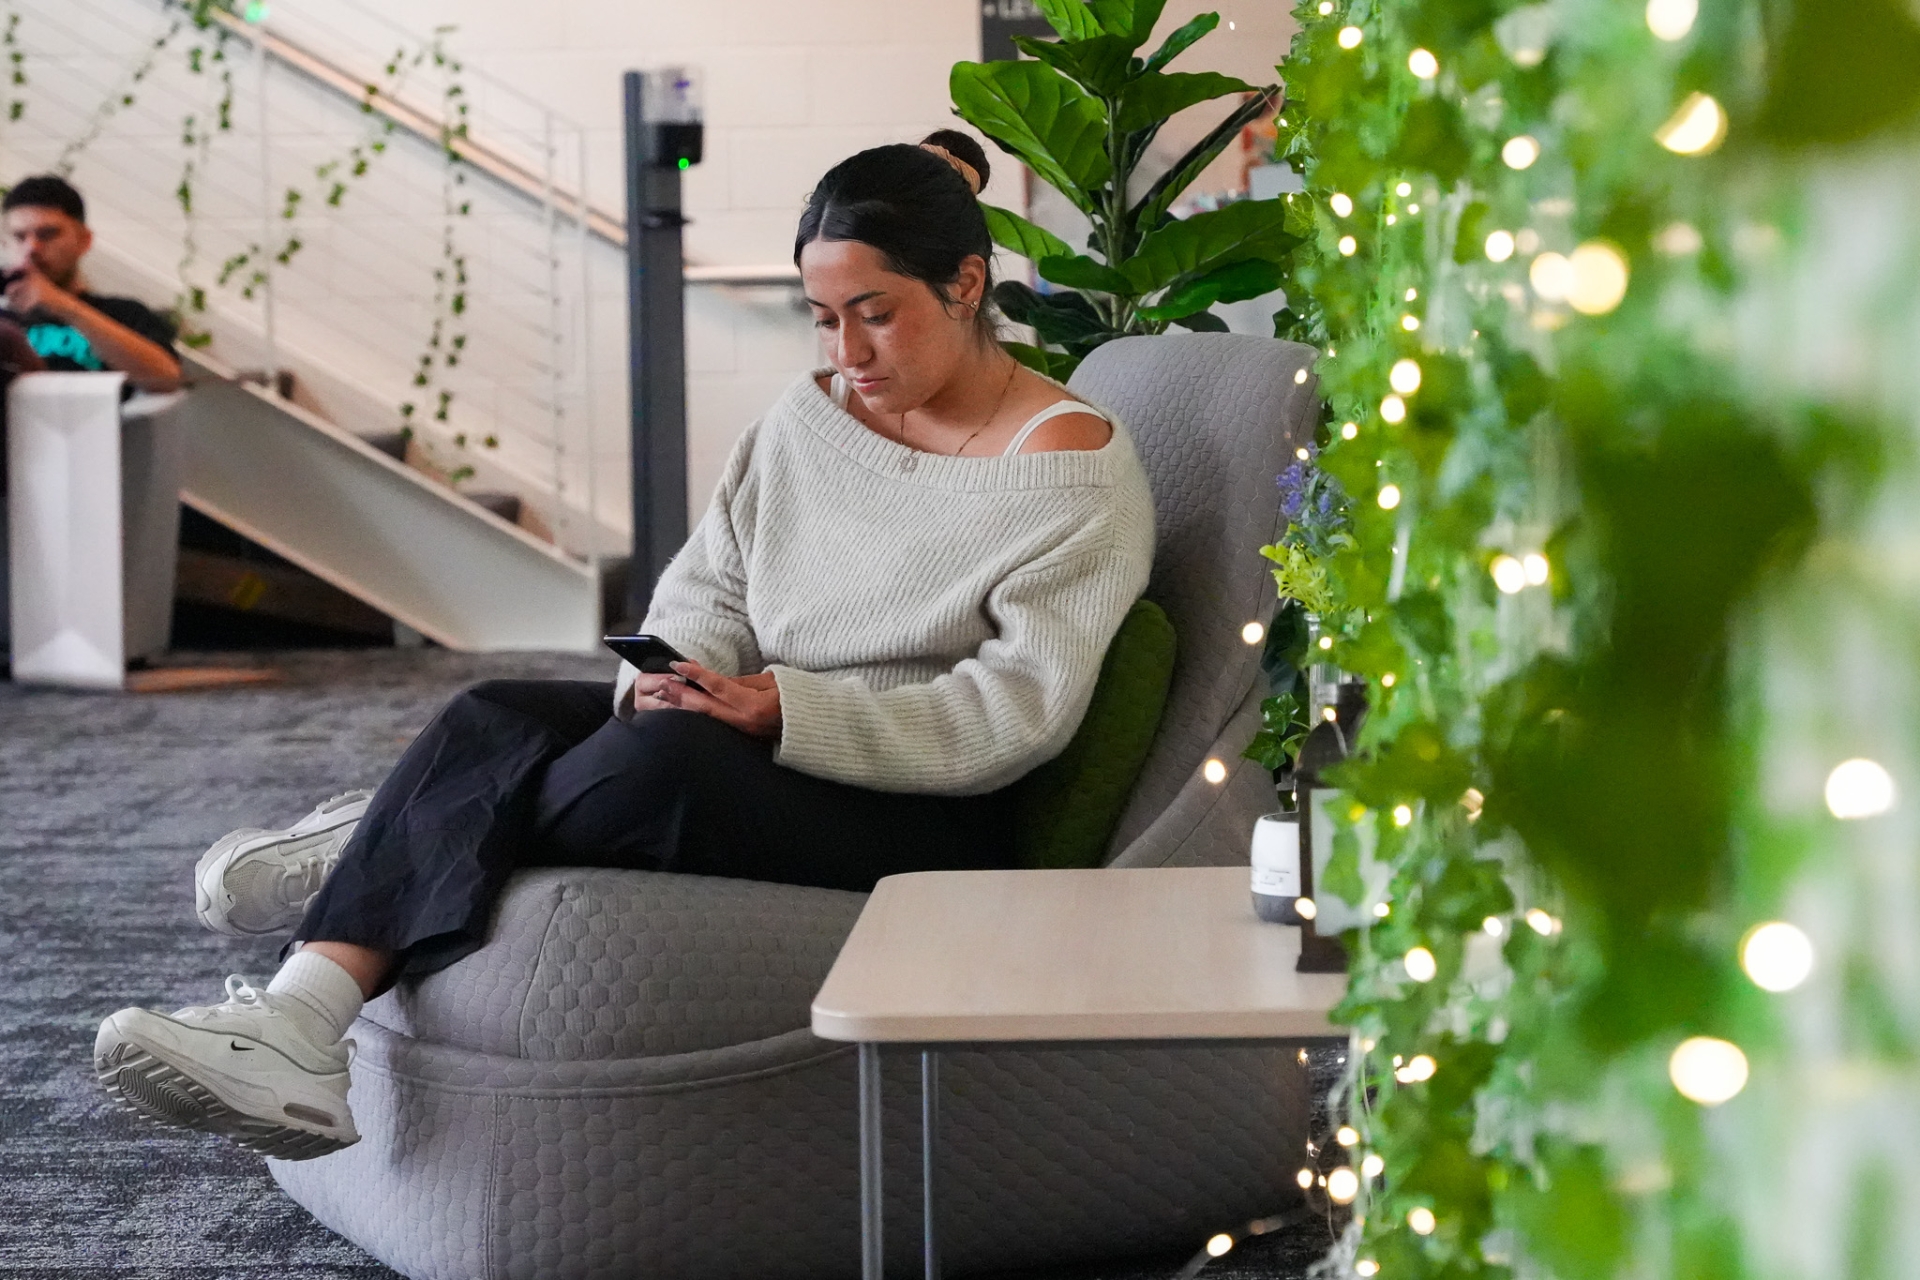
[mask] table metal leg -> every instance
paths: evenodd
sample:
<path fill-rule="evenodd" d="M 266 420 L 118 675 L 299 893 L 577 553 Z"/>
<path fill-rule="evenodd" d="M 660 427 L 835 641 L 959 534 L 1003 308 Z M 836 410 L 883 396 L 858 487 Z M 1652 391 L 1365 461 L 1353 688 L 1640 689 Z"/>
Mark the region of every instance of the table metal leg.
<path fill-rule="evenodd" d="M 879 1045 L 872 1043 L 861 1043 L 858 1048 L 858 1088 L 859 1092 L 862 1280 L 884 1280 L 882 1162 L 882 1125 Z"/>
<path fill-rule="evenodd" d="M 939 1121 L 939 1053 L 928 1050 L 921 1054 L 923 1189 L 923 1236 L 924 1280 L 941 1280 L 941 1269 L 938 1244 L 935 1190 Z"/>

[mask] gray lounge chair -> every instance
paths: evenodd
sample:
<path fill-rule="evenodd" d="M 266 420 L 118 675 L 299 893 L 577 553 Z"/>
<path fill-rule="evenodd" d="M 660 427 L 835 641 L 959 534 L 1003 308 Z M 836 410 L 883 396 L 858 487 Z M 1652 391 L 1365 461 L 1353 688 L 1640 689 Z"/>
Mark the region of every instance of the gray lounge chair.
<path fill-rule="evenodd" d="M 852 1049 L 811 1036 L 808 1006 L 865 900 L 859 893 L 628 871 L 548 869 L 518 875 L 502 898 L 488 945 L 456 966 L 370 1003 L 357 1027 L 352 1101 L 363 1141 L 310 1163 L 272 1163 L 279 1184 L 322 1222 L 418 1280 L 639 1277 L 655 1280 L 822 1280 L 858 1274 L 856 1065 Z M 943 1247 L 950 1275 L 1201 1243 L 1209 1233 L 1293 1204 L 1307 1130 L 1309 1087 L 1292 1049 L 1190 1049 L 956 1053 L 943 1060 Z M 1155 495 L 1159 542 L 1149 595 L 1168 611 L 1180 646 L 1167 712 L 1110 849 L 1113 867 L 1244 863 L 1254 818 L 1274 806 L 1271 778 L 1238 754 L 1256 731 L 1264 681 L 1241 627 L 1270 614 L 1273 586 L 1257 549 L 1277 531 L 1276 475 L 1310 432 L 1316 409 L 1309 348 L 1246 336 L 1202 334 L 1118 340 L 1097 350 L 1071 380 L 1077 393 L 1118 413 L 1141 450 Z M 917 1057 L 901 1054 L 886 1074 L 889 1260 L 898 1274 L 918 1274 Z M 1229 766 L 1221 785 L 1201 776 L 1209 757 Z"/>

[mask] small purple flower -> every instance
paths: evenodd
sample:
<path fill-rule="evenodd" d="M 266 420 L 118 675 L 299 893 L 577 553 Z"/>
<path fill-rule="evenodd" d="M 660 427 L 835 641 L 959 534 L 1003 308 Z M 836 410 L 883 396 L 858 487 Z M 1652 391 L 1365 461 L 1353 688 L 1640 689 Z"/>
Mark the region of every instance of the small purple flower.
<path fill-rule="evenodd" d="M 1310 480 L 1310 470 L 1304 462 L 1296 461 L 1288 466 L 1284 472 L 1276 479 L 1282 494 L 1281 503 L 1282 514 L 1291 523 L 1297 521 L 1306 509 L 1308 484 Z"/>

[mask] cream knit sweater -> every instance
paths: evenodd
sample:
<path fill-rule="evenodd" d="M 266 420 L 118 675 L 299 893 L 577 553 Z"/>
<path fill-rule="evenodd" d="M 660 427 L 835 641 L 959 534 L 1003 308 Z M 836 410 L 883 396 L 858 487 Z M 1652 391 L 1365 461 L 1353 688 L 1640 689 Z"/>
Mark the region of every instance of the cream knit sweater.
<path fill-rule="evenodd" d="M 1153 547 L 1153 509 L 1144 474 L 1123 428 L 1102 449 L 960 459 L 914 451 L 876 434 L 835 404 L 810 375 L 799 379 L 737 443 L 710 508 L 657 584 L 644 627 L 710 668 L 732 676 L 770 670 L 779 686 L 783 724 L 776 760 L 810 775 L 884 791 L 966 795 L 1002 788 L 1064 749 L 1086 709 L 1107 645 L 1148 579 Z M 618 713 L 630 717 L 633 668 L 623 663 L 615 699 Z"/>

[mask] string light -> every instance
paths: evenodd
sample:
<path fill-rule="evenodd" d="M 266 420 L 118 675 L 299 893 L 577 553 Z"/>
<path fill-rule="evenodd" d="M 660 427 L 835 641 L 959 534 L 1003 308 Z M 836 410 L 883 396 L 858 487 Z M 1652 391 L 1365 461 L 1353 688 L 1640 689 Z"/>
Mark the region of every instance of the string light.
<path fill-rule="evenodd" d="M 1410 806 L 1402 804 L 1394 807 L 1392 811 L 1392 817 L 1396 827 L 1405 827 L 1410 825 L 1413 819 L 1413 811 Z"/>
<path fill-rule="evenodd" d="M 1738 1046 L 1726 1040 L 1703 1036 L 1689 1038 L 1676 1047 L 1669 1060 L 1669 1076 L 1676 1090 L 1690 1100 L 1705 1106 L 1718 1106 L 1741 1092 L 1749 1077 L 1749 1066 L 1746 1056 Z"/>
<path fill-rule="evenodd" d="M 1337 1204 L 1350 1204 L 1358 1193 L 1360 1185 L 1359 1178 L 1349 1166 L 1339 1166 L 1327 1175 L 1327 1190 L 1329 1198 Z"/>
<path fill-rule="evenodd" d="M 1595 240 L 1580 245 L 1568 259 L 1571 275 L 1565 298 L 1575 311 L 1592 316 L 1607 314 L 1617 308 L 1627 292 L 1630 272 L 1625 257 L 1616 247 L 1604 241 Z"/>
<path fill-rule="evenodd" d="M 1406 292 L 1403 299 L 1409 303 L 1418 299 L 1418 289 L 1410 287 Z"/>
<path fill-rule="evenodd" d="M 1422 382 L 1422 369 L 1418 362 L 1410 358 L 1398 360 L 1392 367 L 1389 374 L 1389 384 L 1395 392 L 1404 395 L 1410 395 L 1419 390 Z"/>
<path fill-rule="evenodd" d="M 1485 242 L 1485 254 L 1493 263 L 1504 263 L 1513 256 L 1516 246 L 1514 237 L 1510 232 L 1503 230 L 1496 230 L 1489 234 Z"/>
<path fill-rule="evenodd" d="M 1502 937 L 1505 932 L 1505 924 L 1498 916 L 1489 916 L 1483 920 L 1482 929 L 1488 936 L 1496 938 Z"/>
<path fill-rule="evenodd" d="M 1503 554 L 1494 558 L 1490 566 L 1490 572 L 1498 589 L 1504 594 L 1517 594 L 1527 586 L 1527 575 L 1522 562 L 1510 555 Z"/>
<path fill-rule="evenodd" d="M 1341 431 L 1342 439 L 1351 440 L 1357 437 L 1359 429 L 1356 423 L 1350 421 L 1343 424 Z"/>
<path fill-rule="evenodd" d="M 1350 1126 L 1342 1126 L 1336 1131 L 1335 1140 L 1340 1146 L 1351 1148 L 1359 1142 L 1359 1134 Z"/>
<path fill-rule="evenodd" d="M 1333 637 L 1329 636 L 1321 636 L 1318 641 L 1318 647 L 1323 650 L 1331 650 L 1334 643 Z"/>
<path fill-rule="evenodd" d="M 1295 900 L 1295 911 L 1303 920 L 1312 921 L 1317 917 L 1317 905 L 1311 897 L 1301 897 Z"/>
<path fill-rule="evenodd" d="M 1423 1236 L 1430 1235 L 1436 1229 L 1437 1223 L 1435 1216 L 1431 1210 L 1423 1206 L 1417 1206 L 1407 1214 L 1407 1225 L 1417 1234 Z"/>
<path fill-rule="evenodd" d="M 1406 406 L 1404 401 L 1398 394 L 1384 397 L 1380 409 L 1381 417 L 1390 424 L 1398 424 L 1404 421 L 1406 417 Z"/>
<path fill-rule="evenodd" d="M 1263 624 L 1257 621 L 1250 621 L 1242 627 L 1241 636 L 1243 642 L 1249 645 L 1259 645 L 1265 637 L 1265 629 Z"/>
<path fill-rule="evenodd" d="M 1648 27 L 1656 37 L 1664 41 L 1673 42 L 1683 39 L 1692 29 L 1698 13 L 1698 0 L 1648 0 L 1645 16 Z"/>
<path fill-rule="evenodd" d="M 1420 322 L 1418 318 L 1410 314 L 1402 316 L 1401 323 L 1401 327 L 1408 332 L 1412 332 L 1417 331 L 1420 327 Z"/>
<path fill-rule="evenodd" d="M 1363 1277 L 1371 1277 L 1377 1275 L 1380 1269 L 1379 1264 L 1371 1258 L 1362 1258 L 1355 1263 L 1355 1273 Z"/>
<path fill-rule="evenodd" d="M 1332 14 L 1334 7 L 1332 0 L 1323 0 L 1317 9 L 1321 16 L 1328 16 Z"/>
<path fill-rule="evenodd" d="M 1399 506 L 1402 500 L 1402 492 L 1399 486 L 1390 483 L 1382 486 L 1377 496 L 1377 502 L 1383 510 L 1394 510 Z"/>
<path fill-rule="evenodd" d="M 1398 1068 L 1394 1073 L 1397 1081 L 1404 1084 L 1422 1083 L 1433 1078 L 1437 1070 L 1437 1064 L 1433 1058 L 1421 1053 L 1408 1061 L 1405 1066 Z"/>
<path fill-rule="evenodd" d="M 1353 212 L 1354 206 L 1353 202 L 1349 196 L 1343 193 L 1334 193 L 1329 200 L 1329 206 L 1336 215 L 1343 218 L 1349 216 Z"/>
<path fill-rule="evenodd" d="M 1337 720 L 1337 711 L 1335 707 L 1331 706 L 1327 706 L 1322 710 L 1323 719 L 1329 722 L 1333 722 Z"/>
<path fill-rule="evenodd" d="M 1554 302 L 1565 300 L 1575 283 L 1573 267 L 1568 258 L 1556 252 L 1545 252 L 1535 257 L 1529 267 L 1529 279 L 1536 293 L 1544 300 Z"/>
<path fill-rule="evenodd" d="M 1708 154 L 1724 141 L 1728 126 L 1728 119 L 1724 110 L 1714 98 L 1704 93 L 1696 92 L 1688 97 L 1674 114 L 1654 134 L 1656 141 L 1673 153 L 1688 156 Z"/>
<path fill-rule="evenodd" d="M 1315 1175 L 1312 1169 L 1303 1167 L 1298 1172 L 1296 1176 L 1296 1184 L 1304 1190 L 1312 1187 L 1315 1179 Z"/>
<path fill-rule="evenodd" d="M 1348 235 L 1342 237 L 1338 242 L 1338 251 L 1343 256 L 1353 256 L 1357 250 L 1357 241 L 1355 237 Z"/>
<path fill-rule="evenodd" d="M 1416 202 L 1408 205 L 1407 210 L 1410 215 L 1417 215 L 1420 211 L 1420 205 Z"/>
<path fill-rule="evenodd" d="M 1439 66 L 1436 56 L 1431 52 L 1423 48 L 1415 48 L 1409 56 L 1408 65 L 1413 75 L 1422 80 L 1431 80 L 1439 73 Z"/>
<path fill-rule="evenodd" d="M 1550 564 L 1544 555 L 1536 552 L 1529 553 L 1522 558 L 1522 564 L 1527 584 L 1536 586 L 1545 584 L 1550 578 Z"/>
<path fill-rule="evenodd" d="M 1351 50 L 1358 47 L 1362 43 L 1364 36 L 1362 29 L 1356 26 L 1349 25 L 1338 31 L 1337 42 L 1342 49 Z"/>
<path fill-rule="evenodd" d="M 1296 372 L 1294 379 L 1295 385 L 1303 385 L 1308 379 L 1309 375 L 1307 370 L 1303 368 Z"/>
<path fill-rule="evenodd" d="M 1391 688 L 1395 686 L 1397 679 L 1395 673 L 1391 672 L 1382 673 L 1381 680 L 1382 688 Z"/>
<path fill-rule="evenodd" d="M 1665 256 L 1678 257 L 1689 256 L 1700 251 L 1704 246 L 1704 241 L 1699 231 L 1686 221 L 1675 221 L 1664 228 L 1652 239 L 1653 247 Z"/>
<path fill-rule="evenodd" d="M 1504 162 L 1514 170 L 1524 170 L 1530 167 L 1539 159 L 1542 149 L 1538 141 L 1531 136 L 1522 134 L 1509 139 L 1503 146 L 1501 154 Z"/>
<path fill-rule="evenodd" d="M 1302 461 L 1306 461 L 1310 459 L 1311 455 L 1308 449 L 1304 447 L 1298 447 L 1295 452 L 1295 457 Z"/>
<path fill-rule="evenodd" d="M 1551 936 L 1560 929 L 1560 922 L 1554 917 L 1540 908 L 1533 908 L 1526 912 L 1525 919 L 1530 928 L 1542 937 Z"/>
<path fill-rule="evenodd" d="M 1423 946 L 1416 946 L 1408 951 L 1403 958 L 1403 965 L 1409 977 L 1417 982 L 1424 983 L 1432 980 L 1437 974 L 1437 961 L 1431 951 Z"/>
<path fill-rule="evenodd" d="M 1397 215 L 1390 213 L 1385 218 L 1386 224 L 1390 226 L 1397 224 Z"/>
<path fill-rule="evenodd" d="M 1855 758 L 1842 762 L 1830 772 L 1825 785 L 1825 803 L 1834 817 L 1844 820 L 1856 820 L 1881 815 L 1891 810 L 1898 799 L 1894 782 L 1887 769 L 1871 759 Z"/>
<path fill-rule="evenodd" d="M 1814 951 L 1811 941 L 1803 931 L 1789 923 L 1776 921 L 1759 925 L 1747 934 L 1740 949 L 1742 967 L 1752 981 L 1764 990 L 1775 993 L 1790 991 L 1804 983 L 1814 967 Z"/>
<path fill-rule="evenodd" d="M 1387 918 L 1391 911 L 1390 903 L 1380 902 L 1373 907 L 1373 914 L 1376 918 L 1383 919 Z"/>
<path fill-rule="evenodd" d="M 1233 1248 L 1234 1242 L 1232 1236 L 1220 1232 L 1209 1239 L 1206 1245 L 1206 1253 L 1211 1257 L 1217 1258 L 1223 1256 Z"/>
<path fill-rule="evenodd" d="M 1209 758 L 1205 763 L 1202 770 L 1203 776 L 1208 783 L 1217 785 L 1224 781 L 1228 772 L 1227 767 L 1219 758 Z"/>
<path fill-rule="evenodd" d="M 1467 811 L 1469 821 L 1476 821 L 1481 814 L 1484 804 L 1484 795 L 1477 788 L 1469 787 L 1463 794 L 1459 804 Z"/>
<path fill-rule="evenodd" d="M 1364 1176 L 1370 1179 L 1380 1176 L 1384 1171 L 1385 1166 L 1384 1159 L 1376 1153 L 1370 1153 L 1363 1158 L 1361 1165 L 1361 1171 Z"/>
<path fill-rule="evenodd" d="M 1396 185 L 1395 191 L 1397 195 L 1403 198 L 1411 195 L 1413 190 L 1411 183 L 1406 181 L 1402 181 Z"/>

